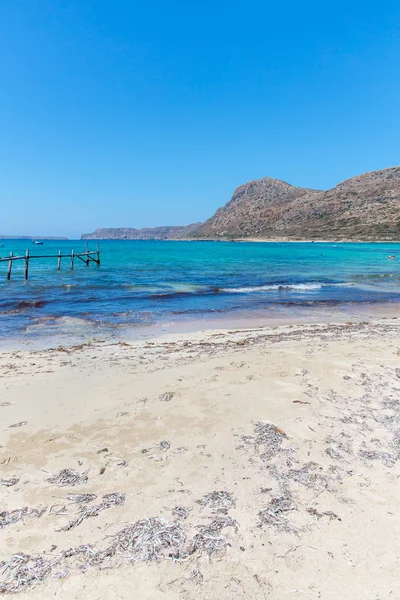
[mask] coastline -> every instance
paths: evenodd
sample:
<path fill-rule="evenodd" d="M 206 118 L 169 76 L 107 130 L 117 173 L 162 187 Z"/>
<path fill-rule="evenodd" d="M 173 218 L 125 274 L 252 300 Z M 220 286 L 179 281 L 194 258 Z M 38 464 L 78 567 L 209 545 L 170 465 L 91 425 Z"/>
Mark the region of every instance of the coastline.
<path fill-rule="evenodd" d="M 45 509 L 39 517 L 34 511 L 0 529 L 1 561 L 22 552 L 46 560 L 42 579 L 19 589 L 19 598 L 75 598 L 77 594 L 89 599 L 131 598 L 132 589 L 145 600 L 240 597 L 261 600 L 300 597 L 304 594 L 325 599 L 362 600 L 367 596 L 396 598 L 399 593 L 398 572 L 399 530 L 397 521 L 398 489 L 399 349 L 400 321 L 376 317 L 366 322 L 291 324 L 245 329 L 223 329 L 169 334 L 142 340 L 91 341 L 72 347 L 61 346 L 45 350 L 0 352 L 1 477 L 16 484 L 0 486 L 4 510 Z M 150 519 L 164 519 L 162 527 L 174 527 L 176 547 L 151 545 L 159 560 L 142 561 L 134 548 L 112 550 L 116 535 L 129 526 L 156 524 Z M 62 487 L 47 480 L 64 468 L 88 477 L 86 484 Z M 95 494 L 97 498 L 82 506 L 67 497 L 79 493 Z M 72 527 L 65 530 L 91 505 L 104 506 Z M 103 501 L 106 494 L 123 494 L 123 502 L 112 504 Z M 0 585 L 15 585 L 11 570 L 6 572 Z"/>
<path fill-rule="evenodd" d="M 0 352 L 50 350 L 61 345 L 66 348 L 88 343 L 105 344 L 115 341 L 139 342 L 146 339 L 157 340 L 176 335 L 208 334 L 214 332 L 226 333 L 231 330 L 265 329 L 285 326 L 341 324 L 349 322 L 355 324 L 366 321 L 400 319 L 400 302 L 367 303 L 346 303 L 335 305 L 278 307 L 268 310 L 264 308 L 260 310 L 253 309 L 242 313 L 229 312 L 203 318 L 198 318 L 171 320 L 132 326 L 122 325 L 116 328 L 103 330 L 90 322 L 84 322 L 80 325 L 78 319 L 61 318 L 59 328 L 53 325 L 52 330 L 46 331 L 37 330 L 32 334 L 14 335 L 0 338 Z"/>

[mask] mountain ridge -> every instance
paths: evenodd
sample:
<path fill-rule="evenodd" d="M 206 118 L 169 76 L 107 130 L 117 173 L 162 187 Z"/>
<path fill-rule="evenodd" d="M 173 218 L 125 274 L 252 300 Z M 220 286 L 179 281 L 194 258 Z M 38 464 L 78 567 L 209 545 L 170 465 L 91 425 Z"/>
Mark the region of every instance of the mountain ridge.
<path fill-rule="evenodd" d="M 237 187 L 230 200 L 203 223 L 182 227 L 176 226 L 135 230 L 141 236 L 133 238 L 111 237 L 105 239 L 185 239 L 211 240 L 250 239 L 271 240 L 275 239 L 292 241 L 299 240 L 358 240 L 362 241 L 389 240 L 400 240 L 400 165 L 366 173 L 345 180 L 328 190 L 319 190 L 297 187 L 286 182 L 268 177 L 250 181 Z M 104 239 L 93 235 L 106 231 L 108 235 L 119 235 L 116 229 L 103 229 L 87 235 L 81 239 Z M 154 235 L 160 237 L 145 237 Z"/>

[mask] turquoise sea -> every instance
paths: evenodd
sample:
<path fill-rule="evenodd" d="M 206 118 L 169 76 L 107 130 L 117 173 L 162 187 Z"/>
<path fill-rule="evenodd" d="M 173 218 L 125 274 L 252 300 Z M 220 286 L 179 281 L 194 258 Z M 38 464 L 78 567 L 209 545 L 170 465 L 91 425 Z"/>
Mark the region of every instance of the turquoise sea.
<path fill-rule="evenodd" d="M 105 241 L 100 243 L 101 267 L 92 264 L 88 267 L 76 259 L 74 272 L 69 269 L 70 261 L 65 259 L 59 272 L 56 259 L 31 260 L 29 281 L 24 282 L 22 261 L 14 263 L 11 282 L 6 280 L 7 262 L 0 263 L 0 324 L 2 337 L 30 338 L 59 335 L 84 336 L 116 333 L 123 329 L 154 325 L 162 326 L 186 322 L 246 318 L 254 315 L 265 320 L 306 310 L 328 309 L 337 310 L 360 306 L 376 307 L 378 303 L 398 303 L 400 299 L 400 243 L 261 243 L 153 241 Z M 81 241 L 45 241 L 42 246 L 34 246 L 27 240 L 1 240 L 0 256 L 5 257 L 11 252 L 22 254 L 28 246 L 31 254 L 40 255 L 59 252 L 84 251 L 85 243 Z M 90 249 L 96 249 L 97 243 L 90 242 Z M 396 260 L 389 260 L 388 255 L 396 255 Z"/>

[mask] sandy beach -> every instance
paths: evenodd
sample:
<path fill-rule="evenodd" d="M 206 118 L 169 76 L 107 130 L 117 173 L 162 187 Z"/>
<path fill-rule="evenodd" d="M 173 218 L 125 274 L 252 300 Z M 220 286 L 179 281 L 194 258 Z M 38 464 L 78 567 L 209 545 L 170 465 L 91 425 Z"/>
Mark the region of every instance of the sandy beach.
<path fill-rule="evenodd" d="M 152 599 L 262 599 L 386 600 L 400 598 L 399 568 L 400 546 L 399 498 L 400 404 L 400 323 L 397 319 L 383 318 L 356 323 L 284 325 L 250 329 L 222 330 L 169 335 L 152 340 L 96 343 L 31 351 L 3 351 L 0 355 L 0 526 L 1 594 L 18 593 L 18 598 Z"/>

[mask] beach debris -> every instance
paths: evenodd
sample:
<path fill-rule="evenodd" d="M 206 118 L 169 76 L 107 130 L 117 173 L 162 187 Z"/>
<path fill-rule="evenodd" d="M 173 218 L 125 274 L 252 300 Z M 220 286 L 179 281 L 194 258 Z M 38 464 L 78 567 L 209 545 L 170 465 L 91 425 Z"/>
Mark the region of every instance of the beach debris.
<path fill-rule="evenodd" d="M 159 450 L 166 451 L 170 448 L 171 445 L 169 441 L 165 440 L 153 446 L 147 447 L 149 448 L 143 448 L 141 451 L 142 454 L 146 454 L 150 452 L 151 450 L 155 449 Z"/>
<path fill-rule="evenodd" d="M 70 572 L 67 568 L 65 568 L 55 573 L 53 573 L 52 577 L 60 579 L 62 579 L 68 576 Z"/>
<path fill-rule="evenodd" d="M 328 516 L 330 520 L 332 520 L 336 519 L 340 520 L 337 514 L 332 511 L 325 511 L 321 513 L 315 508 L 310 507 L 312 508 L 307 508 L 308 513 L 317 517 L 320 518 L 324 516 Z"/>
<path fill-rule="evenodd" d="M 186 519 L 189 515 L 192 510 L 192 509 L 187 508 L 182 506 L 177 506 L 173 509 L 172 510 L 172 514 L 178 518 L 181 519 Z"/>
<path fill-rule="evenodd" d="M 202 499 L 197 501 L 202 507 L 208 508 L 214 511 L 218 511 L 225 512 L 231 508 L 235 506 L 235 501 L 231 494 L 225 490 L 220 491 L 215 491 L 205 495 Z"/>
<path fill-rule="evenodd" d="M 325 449 L 325 453 L 333 459 L 337 459 L 342 458 L 340 454 L 333 448 L 331 447 L 329 447 Z"/>
<path fill-rule="evenodd" d="M 19 479 L 17 478 L 11 478 L 9 479 L 0 479 L 0 485 L 7 487 L 10 487 L 16 485 L 19 481 Z"/>
<path fill-rule="evenodd" d="M 287 474 L 287 478 L 292 480 L 304 486 L 309 487 L 314 487 L 321 482 L 326 488 L 327 482 L 326 477 L 320 473 L 315 472 L 320 469 L 319 465 L 313 461 L 307 463 L 298 469 L 290 469 Z"/>
<path fill-rule="evenodd" d="M 236 521 L 225 514 L 214 519 L 209 524 L 198 526 L 199 532 L 188 542 L 186 534 L 180 523 L 175 522 L 171 523 L 160 517 L 145 518 L 125 527 L 114 535 L 105 537 L 98 545 L 84 544 L 59 552 L 50 559 L 47 554 L 30 556 L 24 553 L 18 553 L 11 556 L 8 561 L 0 562 L 0 593 L 15 593 L 24 589 L 41 583 L 50 575 L 60 579 L 74 572 L 85 572 L 90 566 L 113 568 L 121 566 L 121 560 L 129 563 L 157 561 L 161 558 L 180 561 L 187 559 L 196 552 L 206 552 L 210 558 L 215 554 L 223 551 L 230 545 L 221 532 L 224 528 L 231 527 L 237 532 L 238 525 Z M 104 502 L 114 500 L 114 505 L 122 502 L 123 494 L 109 494 L 102 497 Z M 51 551 L 57 548 L 53 545 Z"/>
<path fill-rule="evenodd" d="M 289 495 L 273 498 L 266 508 L 259 512 L 260 521 L 259 526 L 272 526 L 281 531 L 291 532 L 296 529 L 292 526 L 291 526 L 288 519 L 283 514 L 288 512 L 297 510 L 297 506 Z"/>
<path fill-rule="evenodd" d="M 109 452 L 108 448 L 106 446 L 105 448 L 99 449 L 97 452 L 97 454 L 106 453 L 104 452 Z"/>
<path fill-rule="evenodd" d="M 393 467 L 396 462 L 398 457 L 390 453 L 371 450 L 366 450 L 360 449 L 359 454 L 360 458 L 367 460 L 380 460 L 388 467 Z"/>
<path fill-rule="evenodd" d="M 165 519 L 158 517 L 142 519 L 134 524 L 125 528 L 117 534 L 114 539 L 114 551 L 122 552 L 125 559 L 131 562 L 154 561 L 159 560 L 164 554 L 165 550 L 168 550 L 168 558 L 173 558 L 177 559 L 186 555 L 186 536 L 180 525 L 176 523 L 171 524 Z"/>
<path fill-rule="evenodd" d="M 12 404 L 11 402 L 5 401 L 0 403 L 0 407 L 4 407 L 11 406 Z"/>
<path fill-rule="evenodd" d="M 81 474 L 71 469 L 63 469 L 57 474 L 47 479 L 48 482 L 55 484 L 61 487 L 66 486 L 75 486 L 87 483 L 88 479 L 87 475 L 88 471 L 86 471 Z"/>
<path fill-rule="evenodd" d="M 79 503 L 87 503 L 91 502 L 97 498 L 96 494 L 92 494 L 88 493 L 86 494 L 73 494 L 68 496 L 67 499 L 72 502 Z"/>
<path fill-rule="evenodd" d="M 197 551 L 201 552 L 204 551 L 208 554 L 210 558 L 214 555 L 225 550 L 228 545 L 228 543 L 225 537 L 220 535 L 222 530 L 227 527 L 233 527 L 237 532 L 238 526 L 237 521 L 226 515 L 218 517 L 206 525 L 198 526 L 199 531 L 190 542 L 188 548 L 188 555 L 192 554 Z"/>
<path fill-rule="evenodd" d="M 17 428 L 23 426 L 27 424 L 27 421 L 23 421 L 13 424 L 9 425 L 9 428 Z"/>
<path fill-rule="evenodd" d="M 254 434 L 255 432 L 255 438 L 254 442 L 256 447 L 261 446 L 263 447 L 262 459 L 265 460 L 269 459 L 276 455 L 280 450 L 284 439 L 288 437 L 284 431 L 273 424 L 259 421 L 255 425 Z"/>
<path fill-rule="evenodd" d="M 19 521 L 24 519 L 25 516 L 30 518 L 35 517 L 39 518 L 46 512 L 46 508 L 41 509 L 37 509 L 33 508 L 24 507 L 20 509 L 16 509 L 9 511 L 0 511 L 0 529 L 2 529 L 9 525 L 16 523 Z"/>
<path fill-rule="evenodd" d="M 65 526 L 56 530 L 58 531 L 68 531 L 76 527 L 82 523 L 86 519 L 92 517 L 98 516 L 100 512 L 104 511 L 112 506 L 116 506 L 121 505 L 125 502 L 125 495 L 119 492 L 115 493 L 107 494 L 102 497 L 102 501 L 99 505 L 83 506 L 80 508 L 80 512 L 78 516 L 75 520 L 71 521 Z M 88 500 L 85 502 L 89 502 L 92 500 Z"/>
<path fill-rule="evenodd" d="M 4 580 L 0 582 L 0 593 L 15 593 L 23 589 L 37 584 L 43 582 L 46 577 L 50 574 L 54 566 L 58 564 L 60 560 L 57 556 L 50 560 L 44 558 L 40 556 L 31 556 L 24 553 L 15 554 L 7 561 L 0 562 L 0 571 L 5 576 Z"/>
<path fill-rule="evenodd" d="M 174 392 L 165 392 L 159 396 L 159 399 L 163 401 L 171 401 L 174 396 Z"/>
<path fill-rule="evenodd" d="M 293 403 L 297 404 L 306 405 L 310 405 L 311 403 L 306 401 L 298 400 L 293 400 Z"/>
<path fill-rule="evenodd" d="M 170 442 L 165 440 L 166 441 L 163 441 L 158 444 L 158 448 L 161 450 L 165 451 L 169 449 L 170 447 Z"/>

